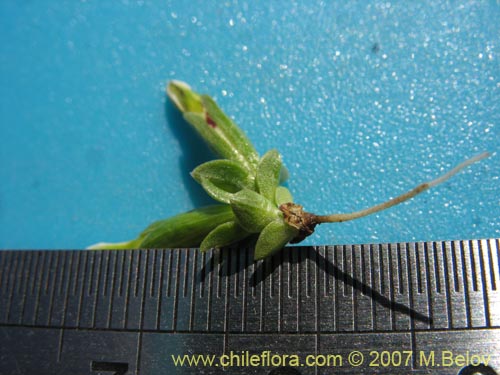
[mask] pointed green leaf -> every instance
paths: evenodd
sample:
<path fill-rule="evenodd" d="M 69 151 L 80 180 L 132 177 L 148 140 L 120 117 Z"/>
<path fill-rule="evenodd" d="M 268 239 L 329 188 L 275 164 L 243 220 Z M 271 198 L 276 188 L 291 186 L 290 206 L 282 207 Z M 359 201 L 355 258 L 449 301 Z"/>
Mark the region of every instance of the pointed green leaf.
<path fill-rule="evenodd" d="M 185 120 L 193 126 L 213 151 L 223 158 L 239 161 L 250 171 L 254 172 L 258 163 L 259 157 L 257 152 L 250 141 L 243 132 L 217 105 L 213 99 L 206 95 L 200 95 L 195 92 L 186 84 L 180 81 L 171 81 L 167 87 L 167 94 L 177 107 L 183 114 Z"/>
<path fill-rule="evenodd" d="M 169 83 L 167 87 L 167 94 L 179 110 L 184 113 L 187 112 L 199 113 L 203 113 L 203 106 L 201 96 L 191 90 L 190 86 L 185 83 L 181 81 L 174 80 Z"/>
<path fill-rule="evenodd" d="M 233 195 L 230 202 L 231 207 L 239 224 L 246 230 L 251 233 L 258 233 L 270 222 L 282 217 L 281 211 L 270 201 L 254 191 L 245 189 Z"/>
<path fill-rule="evenodd" d="M 155 222 L 145 229 L 139 236 L 142 240 L 140 244 L 140 248 L 165 248 L 188 247 L 195 247 L 199 246 L 205 236 L 220 224 L 234 220 L 234 215 L 229 205 L 214 205 L 197 209 L 162 220 Z"/>
<path fill-rule="evenodd" d="M 223 160 L 214 160 L 202 164 L 193 170 L 191 174 L 194 179 L 201 184 L 208 194 L 213 198 L 223 203 L 229 203 L 233 194 L 245 188 L 254 189 L 255 184 L 252 177 L 240 162 L 225 159 Z"/>
<path fill-rule="evenodd" d="M 256 182 L 259 193 L 269 200 L 275 203 L 275 191 L 279 183 L 281 167 L 282 167 L 281 156 L 278 151 L 273 149 L 267 152 L 260 161 L 257 168 Z"/>
<path fill-rule="evenodd" d="M 229 221 L 218 226 L 209 233 L 205 238 L 200 245 L 200 251 L 206 251 L 212 248 L 219 248 L 230 245 L 241 240 L 245 238 L 250 234 L 246 231 L 238 224 L 234 221 Z"/>
<path fill-rule="evenodd" d="M 282 204 L 287 203 L 291 203 L 293 202 L 293 198 L 290 192 L 287 188 L 282 186 L 278 186 L 276 189 L 275 196 L 275 201 L 278 207 Z"/>
<path fill-rule="evenodd" d="M 253 145 L 244 132 L 224 113 L 210 96 L 201 94 L 202 102 L 207 112 L 208 116 L 212 121 L 214 125 L 214 129 L 220 131 L 222 137 L 226 139 L 232 146 L 237 154 L 236 159 L 255 169 L 259 161 L 259 156 Z"/>
<path fill-rule="evenodd" d="M 205 236 L 218 226 L 226 222 L 234 221 L 235 219 L 232 209 L 229 205 L 213 205 L 197 209 L 162 220 L 152 223 L 135 239 L 127 242 L 113 243 L 106 243 L 102 242 L 89 247 L 89 249 L 123 249 L 156 248 L 198 247 Z"/>
<path fill-rule="evenodd" d="M 273 221 L 264 228 L 259 236 L 255 249 L 254 256 L 254 260 L 264 259 L 282 248 L 298 234 L 298 230 L 287 224 L 282 219 Z"/>
<path fill-rule="evenodd" d="M 87 250 L 116 250 L 135 249 L 140 248 L 140 242 L 143 240 L 139 238 L 133 240 L 124 242 L 111 243 L 105 242 L 100 242 L 95 244 L 88 247 L 87 246 Z"/>

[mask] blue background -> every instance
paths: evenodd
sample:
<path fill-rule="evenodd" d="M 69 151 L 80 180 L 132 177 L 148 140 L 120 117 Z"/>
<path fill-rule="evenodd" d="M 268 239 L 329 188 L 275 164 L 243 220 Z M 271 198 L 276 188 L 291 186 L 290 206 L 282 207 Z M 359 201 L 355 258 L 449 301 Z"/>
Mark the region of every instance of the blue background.
<path fill-rule="evenodd" d="M 167 80 L 182 79 L 199 91 L 213 95 L 224 110 L 238 122 L 262 153 L 273 147 L 281 151 L 291 176 L 288 185 L 296 200 L 314 213 L 349 212 L 386 200 L 436 176 L 470 156 L 488 150 L 494 155 L 444 184 L 403 205 L 358 221 L 320 226 L 306 244 L 331 244 L 500 237 L 499 165 L 498 160 L 500 110 L 500 4 L 494 1 L 321 2 L 93 1 L 0 1 L 0 248 L 82 248 L 99 241 L 131 240 L 150 222 L 212 202 L 188 174 L 197 165 L 213 157 L 171 105 L 163 92 Z"/>

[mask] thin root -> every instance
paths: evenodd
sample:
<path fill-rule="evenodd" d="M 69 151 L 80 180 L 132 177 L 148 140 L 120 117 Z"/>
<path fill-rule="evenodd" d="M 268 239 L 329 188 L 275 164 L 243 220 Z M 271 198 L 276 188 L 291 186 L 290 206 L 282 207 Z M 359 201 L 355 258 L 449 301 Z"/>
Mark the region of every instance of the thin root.
<path fill-rule="evenodd" d="M 441 176 L 431 181 L 423 183 L 411 190 L 399 196 L 377 205 L 355 212 L 342 214 L 322 215 L 314 215 L 314 219 L 316 223 L 325 223 L 342 222 L 360 218 L 386 209 L 406 201 L 412 198 L 426 190 L 442 183 L 465 168 L 476 162 L 477 162 L 489 156 L 489 152 L 485 152 L 463 162 Z"/>

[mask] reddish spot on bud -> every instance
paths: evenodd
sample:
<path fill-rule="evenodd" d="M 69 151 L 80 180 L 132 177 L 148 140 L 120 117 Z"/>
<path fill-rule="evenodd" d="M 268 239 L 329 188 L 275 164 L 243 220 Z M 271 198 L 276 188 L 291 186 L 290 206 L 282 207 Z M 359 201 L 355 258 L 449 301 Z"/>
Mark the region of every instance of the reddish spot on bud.
<path fill-rule="evenodd" d="M 211 117 L 210 118 L 207 112 L 206 116 L 206 120 L 207 124 L 213 128 L 216 128 L 217 124 L 215 122 Z"/>

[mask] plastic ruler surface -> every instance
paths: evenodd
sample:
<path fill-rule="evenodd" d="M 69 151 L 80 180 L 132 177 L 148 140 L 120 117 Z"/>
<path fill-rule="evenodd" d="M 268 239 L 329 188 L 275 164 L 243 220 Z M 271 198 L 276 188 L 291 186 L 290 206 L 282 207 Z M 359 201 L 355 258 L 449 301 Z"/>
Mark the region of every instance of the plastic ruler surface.
<path fill-rule="evenodd" d="M 205 253 L 193 249 L 114 251 L 0 251 L 0 374 L 256 374 L 500 374 L 500 260 L 498 239 L 464 241 L 306 247 L 289 247 L 269 259 L 253 263 L 251 250 L 237 248 Z M 213 363 L 188 364 L 188 359 L 213 358 Z"/>

